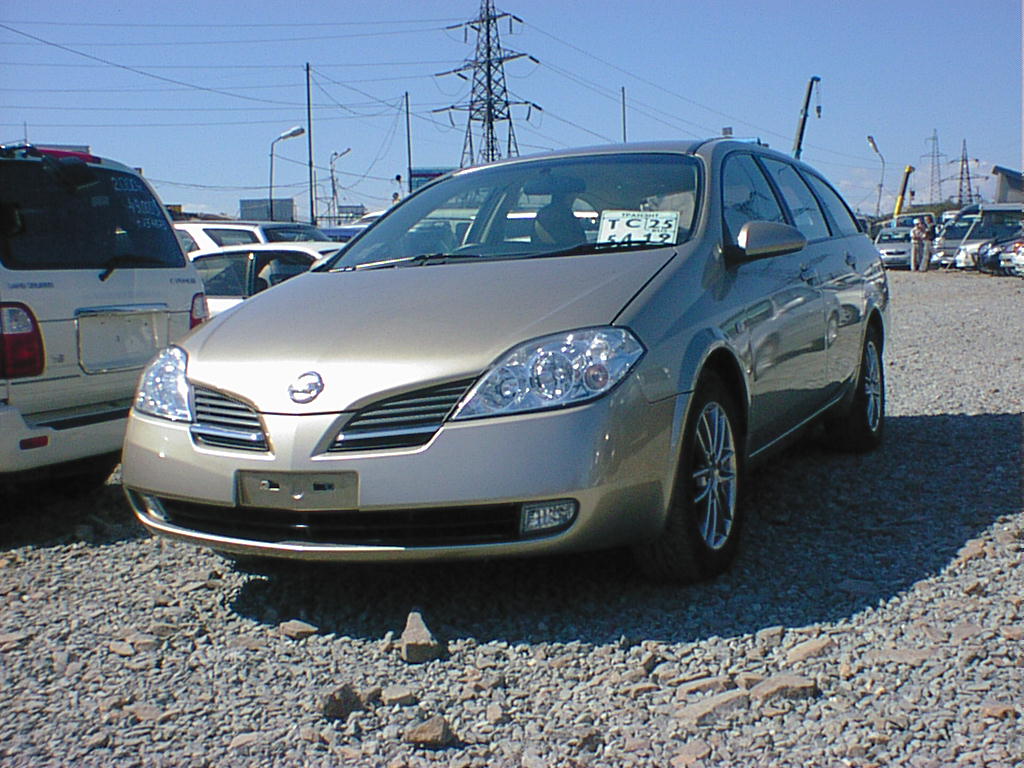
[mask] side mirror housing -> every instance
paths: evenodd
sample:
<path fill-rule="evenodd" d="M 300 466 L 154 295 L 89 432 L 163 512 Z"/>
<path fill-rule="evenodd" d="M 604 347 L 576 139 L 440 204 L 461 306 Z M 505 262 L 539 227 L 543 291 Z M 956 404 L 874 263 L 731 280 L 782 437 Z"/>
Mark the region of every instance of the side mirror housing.
<path fill-rule="evenodd" d="M 807 242 L 806 237 L 797 229 L 789 225 L 776 222 L 762 221 L 749 221 L 743 225 L 737 237 L 737 245 L 726 249 L 727 258 L 736 262 L 744 262 L 803 250 Z"/>

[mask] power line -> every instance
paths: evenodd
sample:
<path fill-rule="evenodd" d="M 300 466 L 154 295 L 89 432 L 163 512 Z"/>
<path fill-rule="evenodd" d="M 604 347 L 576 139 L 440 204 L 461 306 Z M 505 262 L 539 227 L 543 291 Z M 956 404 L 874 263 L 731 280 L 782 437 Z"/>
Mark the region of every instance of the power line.
<path fill-rule="evenodd" d="M 285 28 L 371 26 L 386 24 L 439 23 L 445 24 L 458 21 L 458 17 L 445 18 L 374 21 L 316 22 L 229 23 L 218 24 L 202 21 L 202 28 Z M 167 28 L 196 29 L 196 23 L 117 23 L 62 21 L 42 21 L 35 19 L 22 21 L 2 20 L 0 24 L 17 24 L 23 26 L 52 26 L 118 28 L 151 28 L 162 29 Z"/>
<path fill-rule="evenodd" d="M 243 69 L 266 70 L 293 69 L 294 65 L 242 64 L 216 65 L 210 64 L 168 65 L 158 64 L 133 65 L 147 70 L 155 69 L 216 70 L 230 70 Z M 368 62 L 333 64 L 317 64 L 318 68 L 324 69 L 374 67 L 440 65 L 444 65 L 452 63 L 449 59 L 437 60 L 386 62 Z M 68 63 L 10 62 L 0 62 L 0 66 L 56 67 L 67 68 L 101 68 L 108 65 L 102 64 Z"/>
<path fill-rule="evenodd" d="M 116 68 L 142 76 L 200 91 L 261 103 L 295 106 L 301 105 L 249 96 L 193 84 L 149 72 L 133 67 L 121 64 L 88 54 L 16 29 L 5 24 L 0 24 L 0 28 L 4 29 L 33 40 L 39 43 Z"/>

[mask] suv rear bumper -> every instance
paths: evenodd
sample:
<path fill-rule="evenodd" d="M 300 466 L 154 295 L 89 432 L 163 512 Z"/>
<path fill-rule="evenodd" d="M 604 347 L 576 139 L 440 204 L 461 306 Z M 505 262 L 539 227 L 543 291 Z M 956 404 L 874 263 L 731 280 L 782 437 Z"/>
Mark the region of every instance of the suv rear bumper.
<path fill-rule="evenodd" d="M 0 479 L 42 468 L 120 451 L 127 423 L 127 407 L 102 409 L 89 413 L 80 413 L 38 425 L 26 419 L 18 409 L 8 405 L 0 404 Z"/>

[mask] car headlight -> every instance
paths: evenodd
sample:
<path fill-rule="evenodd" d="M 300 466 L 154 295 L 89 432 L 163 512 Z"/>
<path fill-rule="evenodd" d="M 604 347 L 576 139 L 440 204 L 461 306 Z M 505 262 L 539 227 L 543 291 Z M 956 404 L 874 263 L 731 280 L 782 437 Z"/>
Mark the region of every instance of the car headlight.
<path fill-rule="evenodd" d="M 163 349 L 143 372 L 135 399 L 134 406 L 136 410 L 151 415 L 176 421 L 193 421 L 190 393 L 190 386 L 186 378 L 187 355 L 184 350 L 174 346 Z"/>
<path fill-rule="evenodd" d="M 612 327 L 600 327 L 567 332 L 539 338 L 515 347 L 497 360 L 471 391 L 455 413 L 453 419 L 466 419 L 542 410 L 580 404 L 599 397 L 611 390 L 624 378 L 644 353 L 644 348 L 628 329 Z"/>

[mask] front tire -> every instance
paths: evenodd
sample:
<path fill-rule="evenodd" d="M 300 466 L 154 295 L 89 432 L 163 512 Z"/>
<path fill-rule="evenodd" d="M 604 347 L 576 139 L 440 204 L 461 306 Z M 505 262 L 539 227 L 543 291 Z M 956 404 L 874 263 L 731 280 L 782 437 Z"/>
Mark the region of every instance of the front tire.
<path fill-rule="evenodd" d="M 742 526 L 741 501 L 741 486 L 743 463 L 743 438 L 740 428 L 739 410 L 731 394 L 717 375 L 709 372 L 704 375 L 695 393 L 683 438 L 680 462 L 665 527 L 659 536 L 633 548 L 637 565 L 646 576 L 657 580 L 690 583 L 713 577 L 724 571 L 735 557 Z"/>

